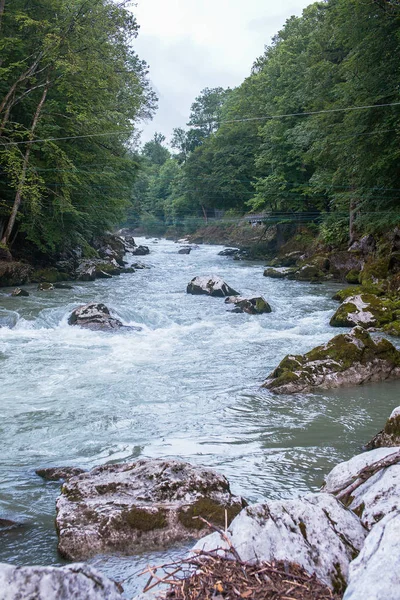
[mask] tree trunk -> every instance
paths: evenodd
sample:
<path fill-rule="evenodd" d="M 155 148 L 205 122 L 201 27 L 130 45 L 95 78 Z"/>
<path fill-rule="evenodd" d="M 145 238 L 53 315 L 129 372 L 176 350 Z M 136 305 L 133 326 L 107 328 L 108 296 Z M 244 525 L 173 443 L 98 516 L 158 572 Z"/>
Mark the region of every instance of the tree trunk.
<path fill-rule="evenodd" d="M 10 216 L 3 236 L 1 240 L 2 244 L 8 245 L 9 241 L 15 222 L 17 214 L 23 198 L 23 190 L 26 178 L 27 169 L 29 162 L 32 144 L 28 143 L 24 157 L 16 194 Z M 48 77 L 40 100 L 35 113 L 32 124 L 30 134 L 30 140 L 32 140 L 46 98 L 50 83 L 49 77 Z"/>
<path fill-rule="evenodd" d="M 350 203 L 349 224 L 349 246 L 351 246 L 356 239 L 356 229 L 355 225 L 356 219 L 357 206 L 357 202 L 355 199 L 351 199 Z"/>
<path fill-rule="evenodd" d="M 201 205 L 201 206 L 203 213 L 206 224 L 208 224 L 208 219 L 206 210 L 204 206 L 205 205 Z"/>
<path fill-rule="evenodd" d="M 1 30 L 2 19 L 4 12 L 5 4 L 5 0 L 0 0 L 0 28 Z"/>

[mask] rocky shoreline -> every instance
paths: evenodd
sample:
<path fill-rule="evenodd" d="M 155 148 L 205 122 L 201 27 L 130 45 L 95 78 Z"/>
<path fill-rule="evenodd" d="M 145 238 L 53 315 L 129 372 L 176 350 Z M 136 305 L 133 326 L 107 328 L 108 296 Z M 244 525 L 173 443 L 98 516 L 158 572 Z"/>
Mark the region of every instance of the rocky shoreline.
<path fill-rule="evenodd" d="M 326 477 L 321 491 L 296 498 L 248 505 L 245 499 L 232 495 L 227 479 L 211 470 L 174 460 L 142 459 L 136 462 L 101 466 L 86 472 L 75 467 L 39 470 L 38 474 L 47 479 L 64 481 L 57 503 L 56 525 L 60 552 L 71 560 L 84 560 L 99 553 L 119 551 L 128 554 L 147 547 L 167 547 L 184 538 L 200 538 L 191 551 L 193 556 L 223 557 L 239 564 L 242 570 L 255 565 L 275 565 L 277 561 L 291 569 L 300 569 L 317 583 L 331 590 L 332 597 L 348 600 L 395 600 L 398 596 L 400 557 L 398 550 L 400 523 L 400 448 L 398 433 L 399 406 L 391 415 L 385 428 L 385 436 L 378 434 L 373 444 L 374 448 L 335 466 Z M 73 563 L 65 567 L 18 567 L 0 564 L 0 590 L 7 589 L 6 600 L 62 600 L 75 597 L 101 600 L 122 598 L 123 588 L 84 563 Z M 138 599 L 173 598 L 163 588 L 139 595 Z"/>

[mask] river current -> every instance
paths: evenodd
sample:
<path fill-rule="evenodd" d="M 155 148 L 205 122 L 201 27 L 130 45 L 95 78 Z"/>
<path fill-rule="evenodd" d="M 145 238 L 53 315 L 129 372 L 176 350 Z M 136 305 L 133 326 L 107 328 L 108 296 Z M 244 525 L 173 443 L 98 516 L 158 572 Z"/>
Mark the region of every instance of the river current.
<path fill-rule="evenodd" d="M 329 319 L 337 305 L 330 297 L 341 285 L 325 283 L 321 285 L 264 278 L 262 263 L 241 262 L 217 255 L 221 246 L 202 246 L 183 256 L 172 241 L 136 240 L 149 246 L 152 253 L 144 257 L 126 256 L 130 263 L 139 260 L 151 268 L 105 280 L 73 284 L 73 290 L 36 291 L 36 285 L 25 286 L 31 295 L 27 298 L 11 298 L 9 289 L 0 289 L 0 392 L 1 406 L 0 516 L 24 523 L 20 528 L 0 534 L 0 561 L 18 564 L 60 565 L 66 563 L 57 555 L 54 522 L 59 483 L 41 481 L 34 469 L 45 466 L 76 465 L 87 469 L 100 464 L 134 460 L 139 457 L 178 458 L 211 467 L 228 476 L 233 491 L 252 501 L 288 497 L 318 490 L 326 473 L 337 463 L 351 457 L 380 428 L 399 401 L 400 382 L 392 382 L 304 395 L 276 396 L 258 386 L 286 354 L 306 352 L 342 331 L 329 327 Z M 229 313 L 223 299 L 186 295 L 186 285 L 195 275 L 218 274 L 243 295 L 263 294 L 272 307 L 273 313 L 257 316 Z M 160 563 L 185 551 L 183 546 L 168 551 L 131 557 L 99 556 L 89 562 L 124 585 L 127 598 L 139 589 L 136 573 L 148 563 Z M 143 330 L 106 333 L 85 330 L 67 325 L 68 316 L 76 306 L 92 301 L 103 301 L 126 325 L 140 325 Z"/>

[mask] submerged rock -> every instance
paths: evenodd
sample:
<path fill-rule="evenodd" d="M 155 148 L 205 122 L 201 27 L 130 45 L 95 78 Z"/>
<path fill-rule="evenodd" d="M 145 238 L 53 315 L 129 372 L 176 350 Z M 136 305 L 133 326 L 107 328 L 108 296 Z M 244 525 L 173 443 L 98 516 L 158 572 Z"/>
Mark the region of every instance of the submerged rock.
<path fill-rule="evenodd" d="M 383 429 L 371 440 L 366 444 L 365 449 L 370 450 L 381 447 L 387 447 L 400 446 L 400 407 L 396 407 L 392 412 Z"/>
<path fill-rule="evenodd" d="M 48 282 L 41 282 L 43 283 L 39 283 L 37 289 L 39 291 L 51 291 L 55 289 L 53 284 Z"/>
<path fill-rule="evenodd" d="M 68 325 L 77 325 L 94 330 L 105 330 L 116 329 L 124 327 L 121 321 L 111 316 L 109 309 L 103 303 L 89 303 L 89 304 L 79 307 L 72 312 L 68 320 Z"/>
<path fill-rule="evenodd" d="M 223 281 L 220 277 L 212 275 L 213 276 L 198 276 L 192 279 L 187 288 L 187 293 L 194 295 L 208 295 L 214 297 L 239 296 L 239 293 Z"/>
<path fill-rule="evenodd" d="M 370 529 L 381 519 L 390 513 L 400 511 L 400 447 L 393 448 L 380 448 L 355 456 L 348 461 L 336 465 L 326 478 L 323 491 L 337 495 L 351 509 L 359 516 L 364 526 Z"/>
<path fill-rule="evenodd" d="M 400 586 L 400 513 L 391 513 L 374 526 L 366 539 L 358 557 L 350 563 L 348 585 L 342 600 L 399 600 Z"/>
<path fill-rule="evenodd" d="M 225 249 L 219 252 L 218 253 L 219 256 L 233 256 L 239 253 L 241 251 L 237 248 L 225 248 Z"/>
<path fill-rule="evenodd" d="M 110 580 L 97 570 L 85 564 L 73 564 L 63 567 L 17 566 L 0 563 L 0 581 L 1 599 L 6 600 L 70 600 L 74 599 L 95 600 L 122 600 L 122 587 Z"/>
<path fill-rule="evenodd" d="M 27 291 L 20 288 L 16 288 L 12 291 L 11 296 L 16 297 L 28 297 L 29 295 L 29 293 Z"/>
<path fill-rule="evenodd" d="M 311 574 L 315 573 L 318 579 L 337 591 L 343 591 L 346 584 L 349 563 L 361 548 L 367 533 L 357 516 L 346 508 L 329 493 L 309 494 L 299 499 L 277 500 L 262 504 L 251 505 L 243 510 L 232 522 L 227 533 L 229 540 L 243 561 L 253 562 L 264 561 L 268 562 L 281 560 L 286 562 L 298 564 Z M 229 544 L 217 533 L 213 533 L 197 543 L 193 550 L 204 549 L 211 552 L 219 548 L 229 549 Z"/>
<path fill-rule="evenodd" d="M 190 254 L 192 248 L 190 247 L 186 247 L 188 248 L 180 248 L 178 252 L 178 254 L 183 254 L 187 255 Z"/>
<path fill-rule="evenodd" d="M 46 480 L 51 481 L 67 480 L 67 479 L 85 472 L 86 471 L 82 469 L 77 467 L 49 467 L 35 470 L 36 474 Z"/>
<path fill-rule="evenodd" d="M 361 294 L 347 297 L 332 317 L 330 321 L 330 325 L 336 327 L 353 327 L 356 325 L 366 328 L 373 327 L 379 327 L 393 320 L 393 303 L 386 299 L 379 298 L 373 294 Z"/>
<path fill-rule="evenodd" d="M 72 560 L 86 558 L 99 553 L 119 551 L 128 554 L 145 548 L 165 546 L 176 541 L 206 535 L 205 523 L 196 517 L 201 516 L 215 524 L 224 525 L 226 512 L 229 523 L 245 505 L 242 498 L 232 495 L 227 479 L 211 470 L 174 460 L 140 460 L 135 463 L 102 466 L 68 480 L 62 487 L 62 493 L 57 502 L 56 526 L 59 537 L 59 550 L 63 556 Z"/>
<path fill-rule="evenodd" d="M 357 385 L 368 382 L 374 382 L 400 378 L 400 353 L 387 339 L 380 339 L 374 340 L 362 327 L 355 327 L 351 332 L 337 336 L 325 344 L 317 347 L 304 355 L 289 355 L 284 358 L 279 365 L 269 376 L 262 386 L 271 390 L 276 393 L 285 393 L 308 392 L 319 388 L 327 389 L 350 385 Z"/>
<path fill-rule="evenodd" d="M 0 519 L 0 532 L 7 531 L 17 528 L 22 526 L 21 523 L 18 523 L 9 519 L 1 518 Z"/>
<path fill-rule="evenodd" d="M 146 255 L 150 253 L 150 251 L 148 247 L 143 245 L 141 245 L 132 249 L 131 252 L 133 255 L 138 256 Z"/>
<path fill-rule="evenodd" d="M 268 267 L 270 268 L 265 269 L 263 275 L 270 278 L 277 279 L 284 279 L 288 277 L 288 275 L 295 272 L 295 269 L 287 268 L 283 267 L 275 268 Z"/>
<path fill-rule="evenodd" d="M 230 296 L 226 298 L 225 303 L 230 304 L 234 304 L 235 308 L 230 312 L 237 313 L 245 313 L 254 315 L 255 314 L 271 313 L 272 309 L 266 300 L 261 296 L 257 296 L 246 298 L 239 296 Z"/>
<path fill-rule="evenodd" d="M 309 264 L 304 265 L 294 273 L 293 278 L 298 281 L 310 282 L 321 281 L 326 278 L 326 275 L 321 269 L 318 265 Z"/>

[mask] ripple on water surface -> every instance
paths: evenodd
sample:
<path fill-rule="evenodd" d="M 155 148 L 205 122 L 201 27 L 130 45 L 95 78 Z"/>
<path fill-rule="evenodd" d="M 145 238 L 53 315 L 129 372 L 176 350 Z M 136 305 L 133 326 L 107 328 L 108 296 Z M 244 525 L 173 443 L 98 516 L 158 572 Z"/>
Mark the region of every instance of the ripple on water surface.
<path fill-rule="evenodd" d="M 216 255 L 221 248 L 203 246 L 186 255 L 179 255 L 177 245 L 162 240 L 157 244 L 147 241 L 152 253 L 140 259 L 152 268 L 90 283 L 74 283 L 74 289 L 39 292 L 31 285 L 29 298 L 12 298 L 3 290 L 0 294 L 0 352 L 2 419 L 0 425 L 3 452 L 0 504 L 1 514 L 24 523 L 21 528 L 3 535 L 0 560 L 26 564 L 62 564 L 56 550 L 56 537 L 53 524 L 58 483 L 44 482 L 33 473 L 38 466 L 69 464 L 89 468 L 97 464 L 134 460 L 138 457 L 176 457 L 216 468 L 230 479 L 233 490 L 253 501 L 291 496 L 318 489 L 327 471 L 336 463 L 351 456 L 377 431 L 397 402 L 400 385 L 396 382 L 307 395 L 274 396 L 258 386 L 287 353 L 302 353 L 330 339 L 337 331 L 329 327 L 329 319 L 337 304 L 329 298 L 338 287 L 332 284 L 315 285 L 264 278 L 262 264 L 244 263 Z M 273 307 L 273 313 L 259 316 L 231 314 L 222 299 L 186 295 L 186 285 L 195 275 L 218 274 L 244 295 L 262 293 Z M 125 324 L 140 324 L 143 331 L 109 334 L 70 327 L 66 322 L 72 309 L 91 300 L 106 303 Z M 133 558 L 97 557 L 91 562 L 119 580 L 124 580 L 128 597 L 136 588 L 134 573 L 148 562 L 163 562 L 164 554 L 154 553 Z M 182 547 L 167 553 L 184 552 Z"/>

